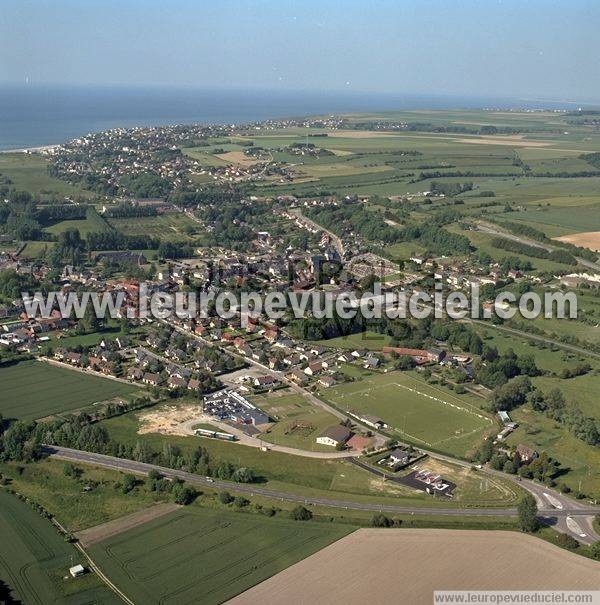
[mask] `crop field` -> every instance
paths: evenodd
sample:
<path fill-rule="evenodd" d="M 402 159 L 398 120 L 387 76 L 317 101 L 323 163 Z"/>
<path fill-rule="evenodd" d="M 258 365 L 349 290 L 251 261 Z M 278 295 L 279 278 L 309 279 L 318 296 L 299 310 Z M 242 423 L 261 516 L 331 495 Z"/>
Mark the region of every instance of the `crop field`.
<path fill-rule="evenodd" d="M 268 412 L 270 417 L 278 421 L 259 437 L 268 442 L 281 445 L 314 451 L 331 451 L 330 447 L 315 443 L 317 438 L 325 428 L 337 424 L 339 420 L 331 414 L 313 405 L 302 396 L 295 393 L 288 394 L 283 391 L 277 391 L 271 395 L 265 396 L 253 397 L 252 401 L 262 409 Z"/>
<path fill-rule="evenodd" d="M 475 586 L 480 590 L 495 590 L 501 585 L 504 590 L 594 590 L 600 581 L 600 564 L 528 535 L 504 531 L 488 532 L 423 529 L 360 529 L 232 600 L 230 605 L 270 605 L 296 601 L 299 594 L 306 603 L 320 602 L 324 593 L 328 595 L 327 602 L 333 605 L 367 602 L 379 603 L 388 602 L 393 594 L 395 602 L 415 605 L 430 605 L 433 587 L 448 590 L 468 590 Z M 397 556 L 406 552 L 408 557 Z"/>
<path fill-rule="evenodd" d="M 304 523 L 275 519 L 240 513 L 224 513 L 194 507 L 178 511 L 98 543 L 91 548 L 92 555 L 108 577 L 136 603 L 187 603 L 216 604 L 227 600 L 348 534 L 353 528 L 328 524 Z"/>
<path fill-rule="evenodd" d="M 134 386 L 37 361 L 25 361 L 14 365 L 0 367 L 0 383 L 2 387 L 0 394 L 0 412 L 5 418 L 36 419 L 63 412 L 71 411 L 118 396 L 124 396 L 140 390 Z"/>
<path fill-rule="evenodd" d="M 199 234 L 203 233 L 202 227 L 198 224 L 183 214 L 169 214 L 153 217 L 119 218 L 109 219 L 110 225 L 126 235 L 146 235 L 167 241 L 179 240 L 182 241 L 188 241 Z"/>
<path fill-rule="evenodd" d="M 321 392 L 322 397 L 331 401 L 339 408 L 345 410 L 355 410 L 380 416 L 400 437 L 413 441 L 417 445 L 463 456 L 477 443 L 481 440 L 485 432 L 494 429 L 494 422 L 480 410 L 476 401 L 471 401 L 468 395 L 456 395 L 447 389 L 429 384 L 414 375 L 398 372 L 384 374 L 331 388 Z"/>
<path fill-rule="evenodd" d="M 581 206 L 546 206 L 510 213 L 509 220 L 523 222 L 547 233 L 552 237 L 581 232 L 600 231 L 600 205 L 585 204 Z"/>
<path fill-rule="evenodd" d="M 51 603 L 61 603 L 66 605 L 101 604 L 117 604 L 121 601 L 92 573 L 75 579 L 68 576 L 68 568 L 78 563 L 85 563 L 81 554 L 61 536 L 51 522 L 36 512 L 26 503 L 2 489 L 0 495 L 0 576 L 15 592 L 14 596 L 24 603 L 32 604 Z"/>

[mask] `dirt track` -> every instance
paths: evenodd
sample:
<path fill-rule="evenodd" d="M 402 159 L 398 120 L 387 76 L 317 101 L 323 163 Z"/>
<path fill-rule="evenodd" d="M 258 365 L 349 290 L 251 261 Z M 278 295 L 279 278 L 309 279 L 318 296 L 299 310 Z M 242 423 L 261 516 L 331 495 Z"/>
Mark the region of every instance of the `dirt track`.
<path fill-rule="evenodd" d="M 171 503 L 164 503 L 155 505 L 137 512 L 119 518 L 93 527 L 79 532 L 75 534 L 83 547 L 88 547 L 101 541 L 170 513 L 178 509 L 178 505 Z"/>
<path fill-rule="evenodd" d="M 514 532 L 488 531 L 408 529 L 360 529 L 229 601 L 230 605 L 282 605 L 286 603 L 345 605 L 356 603 L 409 603 L 413 605 L 432 604 L 434 590 L 592 590 L 600 586 L 600 564 L 561 549 L 534 537 Z"/>

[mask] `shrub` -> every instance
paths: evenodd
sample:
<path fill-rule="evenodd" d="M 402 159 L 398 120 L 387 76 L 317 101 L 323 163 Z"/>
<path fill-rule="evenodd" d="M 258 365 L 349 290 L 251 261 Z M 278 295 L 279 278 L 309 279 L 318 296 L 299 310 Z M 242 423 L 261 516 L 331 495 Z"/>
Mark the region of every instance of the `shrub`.
<path fill-rule="evenodd" d="M 377 513 L 372 516 L 371 522 L 371 527 L 389 527 L 393 526 L 393 520 L 388 517 L 382 513 Z"/>
<path fill-rule="evenodd" d="M 557 538 L 557 544 L 564 548 L 570 549 L 574 549 L 579 547 L 579 542 L 574 538 L 568 534 L 560 533 Z"/>
<path fill-rule="evenodd" d="M 301 521 L 306 521 L 312 519 L 312 512 L 303 506 L 300 505 L 293 509 L 291 515 L 294 520 Z"/>
<path fill-rule="evenodd" d="M 228 492 L 226 491 L 222 491 L 224 492 L 220 492 L 218 496 L 219 500 L 221 503 L 226 505 L 230 503 L 234 500 L 233 496 Z"/>

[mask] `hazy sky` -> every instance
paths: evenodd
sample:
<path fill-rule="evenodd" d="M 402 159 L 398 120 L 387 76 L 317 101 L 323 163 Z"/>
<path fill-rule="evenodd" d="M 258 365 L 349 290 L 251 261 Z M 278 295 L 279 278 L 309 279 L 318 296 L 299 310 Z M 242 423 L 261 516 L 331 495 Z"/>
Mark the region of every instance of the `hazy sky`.
<path fill-rule="evenodd" d="M 181 87 L 340 90 L 403 93 L 477 94 L 577 100 L 600 100 L 600 0 L 429 0 L 319 0 L 290 1 L 182 0 L 2 0 L 0 8 L 0 81 L 41 83 L 165 85 Z"/>

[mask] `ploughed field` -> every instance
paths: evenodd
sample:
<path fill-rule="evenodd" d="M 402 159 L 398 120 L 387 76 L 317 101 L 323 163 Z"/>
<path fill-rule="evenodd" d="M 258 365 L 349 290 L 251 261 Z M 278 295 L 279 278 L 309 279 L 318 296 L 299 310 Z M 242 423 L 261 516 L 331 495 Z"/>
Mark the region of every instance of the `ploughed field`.
<path fill-rule="evenodd" d="M 533 537 L 515 532 L 489 531 L 410 529 L 360 529 L 230 601 L 231 605 L 275 604 L 300 602 L 337 604 L 394 602 L 415 605 L 430 605 L 433 601 L 433 590 L 595 590 L 600 584 L 600 564 Z"/>

